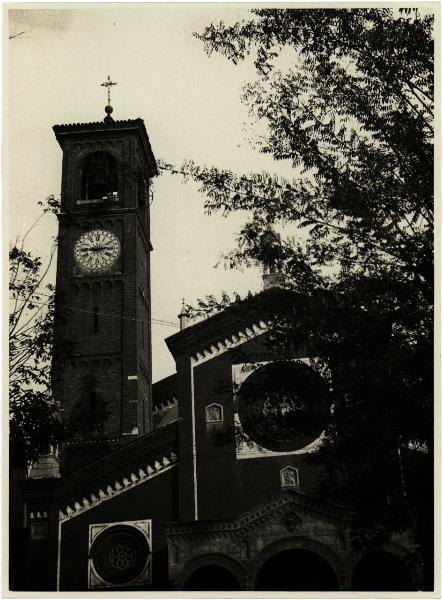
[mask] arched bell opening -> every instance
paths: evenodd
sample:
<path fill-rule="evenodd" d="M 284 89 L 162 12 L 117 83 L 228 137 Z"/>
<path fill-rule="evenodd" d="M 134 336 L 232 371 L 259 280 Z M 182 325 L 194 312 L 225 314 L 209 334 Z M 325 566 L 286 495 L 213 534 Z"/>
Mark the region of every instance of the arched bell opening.
<path fill-rule="evenodd" d="M 118 199 L 118 169 L 116 159 L 108 152 L 103 151 L 90 153 L 84 158 L 81 171 L 81 199 L 85 201 L 101 200 L 99 201 Z"/>
<path fill-rule="evenodd" d="M 383 551 L 376 551 L 364 556 L 356 565 L 353 572 L 352 581 L 352 591 L 414 591 L 414 587 L 408 566 L 402 558 L 389 552 Z"/>
<path fill-rule="evenodd" d="M 240 591 L 241 589 L 240 583 L 233 573 L 226 567 L 219 565 L 205 565 L 193 571 L 187 580 L 184 587 L 184 591 Z"/>
<path fill-rule="evenodd" d="M 324 558 L 312 551 L 298 548 L 285 550 L 271 556 L 262 566 L 257 575 L 254 589 L 258 591 L 334 591 L 339 590 L 339 584 L 337 576 L 333 568 Z"/>

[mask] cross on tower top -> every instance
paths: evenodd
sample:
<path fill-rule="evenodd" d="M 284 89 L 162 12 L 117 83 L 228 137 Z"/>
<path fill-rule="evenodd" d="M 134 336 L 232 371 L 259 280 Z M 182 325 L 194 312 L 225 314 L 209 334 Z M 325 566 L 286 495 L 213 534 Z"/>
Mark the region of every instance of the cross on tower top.
<path fill-rule="evenodd" d="M 113 111 L 113 109 L 110 103 L 111 101 L 111 96 L 110 92 L 111 86 L 116 85 L 118 84 L 116 82 L 112 82 L 110 77 L 108 73 L 107 79 L 108 80 L 100 84 L 102 86 L 107 88 L 108 102 L 107 106 L 105 108 L 106 116 L 103 120 L 107 123 L 112 123 L 113 121 L 111 114 Z"/>
<path fill-rule="evenodd" d="M 102 86 L 107 88 L 108 101 L 108 105 L 110 105 L 111 101 L 110 89 L 112 85 L 117 85 L 117 83 L 116 82 L 112 82 L 109 74 L 108 73 L 107 79 L 108 80 L 100 84 Z"/>

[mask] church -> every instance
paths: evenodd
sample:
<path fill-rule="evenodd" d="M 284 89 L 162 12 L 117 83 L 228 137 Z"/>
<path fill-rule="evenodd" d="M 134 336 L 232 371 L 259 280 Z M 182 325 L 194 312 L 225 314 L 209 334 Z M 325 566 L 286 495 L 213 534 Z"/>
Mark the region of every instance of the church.
<path fill-rule="evenodd" d="M 264 274 L 262 291 L 198 322 L 190 321 L 184 308 L 178 317 L 180 330 L 165 340 L 176 364 L 176 373 L 152 384 L 150 273 L 150 186 L 158 168 L 143 120 L 114 120 L 109 103 L 103 122 L 57 125 L 52 129 L 63 154 L 56 288 L 56 309 L 52 376 L 54 397 L 60 402 L 68 439 L 33 464 L 21 488 L 10 539 L 20 539 L 11 589 L 33 591 L 256 591 L 419 590 L 423 584 L 420 566 L 407 560 L 411 542 L 405 533 L 369 553 L 358 554 L 350 542 L 350 508 L 314 495 L 321 466 L 309 459 L 320 443 L 331 409 L 328 388 L 311 366 L 312 357 L 306 348 L 293 348 L 282 357 L 272 345 L 273 317 L 291 306 L 291 292 L 285 289 L 278 272 Z"/>

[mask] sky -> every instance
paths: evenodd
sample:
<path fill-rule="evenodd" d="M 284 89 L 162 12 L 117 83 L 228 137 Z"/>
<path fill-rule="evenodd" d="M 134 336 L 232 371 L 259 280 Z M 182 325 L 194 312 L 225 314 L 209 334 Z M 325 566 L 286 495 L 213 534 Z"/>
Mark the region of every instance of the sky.
<path fill-rule="evenodd" d="M 185 159 L 242 173 L 268 171 L 289 175 L 288 165 L 276 162 L 253 148 L 249 140 L 253 134 L 260 134 L 260 123 L 248 128 L 248 110 L 239 100 L 243 84 L 254 79 L 255 73 L 251 60 L 235 66 L 220 55 L 206 56 L 201 42 L 192 35 L 213 22 L 233 23 L 250 16 L 244 7 L 210 4 L 192 4 L 86 5 L 58 9 L 36 8 L 35 4 L 30 8 L 9 10 L 9 39 L 6 44 L 5 187 L 9 199 L 8 208 L 9 237 L 12 242 L 23 235 L 40 214 L 38 203 L 50 194 L 60 195 L 62 153 L 51 130 L 54 124 L 99 121 L 105 116 L 106 92 L 100 85 L 109 75 L 118 84 L 112 88 L 113 118 L 118 119 L 142 118 L 145 122 L 155 157 L 179 166 Z M 207 294 L 258 292 L 262 284 L 260 269 L 252 268 L 240 272 L 214 268 L 222 251 L 230 251 L 245 215 L 235 215 L 226 219 L 218 215 L 205 216 L 202 197 L 194 183 L 183 184 L 178 177 L 165 174 L 155 179 L 154 198 L 151 208 L 151 233 L 154 250 L 151 254 L 152 318 L 177 323 L 182 297 L 190 304 Z M 173 327 L 153 322 L 153 382 L 175 372 L 175 365 L 163 340 L 178 330 Z M 57 234 L 56 216 L 47 215 L 33 228 L 26 241 L 27 248 L 47 261 L 53 236 Z M 55 264 L 49 273 L 49 283 L 55 280 Z"/>

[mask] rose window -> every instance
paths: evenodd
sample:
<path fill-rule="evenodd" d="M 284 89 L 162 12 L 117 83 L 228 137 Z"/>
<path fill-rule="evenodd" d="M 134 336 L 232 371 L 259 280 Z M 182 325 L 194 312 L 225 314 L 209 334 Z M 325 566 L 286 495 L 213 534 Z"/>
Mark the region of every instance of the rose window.
<path fill-rule="evenodd" d="M 135 554 L 134 549 L 129 543 L 123 542 L 125 543 L 118 543 L 111 549 L 110 556 L 110 562 L 112 566 L 116 569 L 124 570 L 127 569 L 133 565 L 135 558 Z"/>
<path fill-rule="evenodd" d="M 318 374 L 305 364 L 300 362 L 277 361 L 262 366 L 247 377 L 240 388 L 237 398 L 238 413 L 243 430 L 248 437 L 263 448 L 279 452 L 293 451 L 305 447 L 317 439 L 326 426 L 330 413 L 330 400 L 327 386 Z"/>
<path fill-rule="evenodd" d="M 94 541 L 90 553 L 96 573 L 105 581 L 112 584 L 124 584 L 129 583 L 139 576 L 145 568 L 149 557 L 150 549 L 146 538 L 140 530 L 135 527 L 124 525 L 116 525 L 104 530 Z"/>

